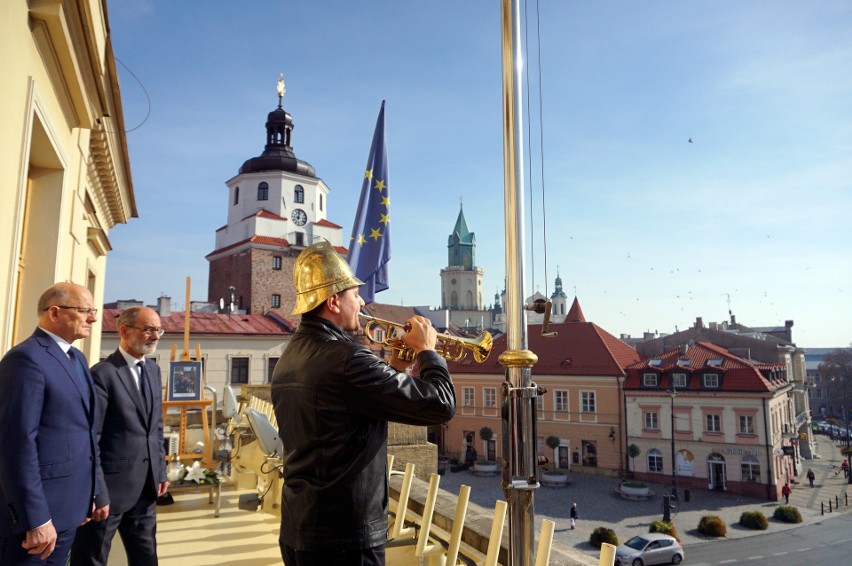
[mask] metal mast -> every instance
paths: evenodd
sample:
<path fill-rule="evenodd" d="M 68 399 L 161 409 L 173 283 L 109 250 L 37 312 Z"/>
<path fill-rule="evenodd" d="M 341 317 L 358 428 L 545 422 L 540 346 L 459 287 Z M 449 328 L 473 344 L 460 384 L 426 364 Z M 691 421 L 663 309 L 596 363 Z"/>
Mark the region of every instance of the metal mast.
<path fill-rule="evenodd" d="M 506 379 L 501 389 L 503 454 L 503 487 L 509 510 L 509 566 L 527 566 L 533 563 L 534 518 L 533 503 L 534 490 L 538 487 L 536 444 L 536 403 L 537 389 L 531 378 L 532 367 L 537 361 L 537 356 L 527 349 L 526 314 L 523 303 L 524 291 L 524 237 L 522 105 L 522 65 L 520 31 L 520 0 L 502 0 L 502 79 L 504 139 L 504 199 L 506 278 L 506 317 L 507 349 L 498 359 L 505 370 Z"/>

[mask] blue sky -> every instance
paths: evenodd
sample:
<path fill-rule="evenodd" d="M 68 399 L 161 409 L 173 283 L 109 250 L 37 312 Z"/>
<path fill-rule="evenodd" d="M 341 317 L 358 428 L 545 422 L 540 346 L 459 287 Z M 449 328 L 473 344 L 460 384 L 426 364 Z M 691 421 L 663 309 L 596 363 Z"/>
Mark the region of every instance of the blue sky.
<path fill-rule="evenodd" d="M 568 297 L 578 296 L 587 318 L 612 333 L 675 332 L 702 317 L 705 323 L 727 320 L 729 308 L 743 325 L 770 326 L 794 319 L 793 340 L 803 346 L 847 346 L 852 340 L 852 226 L 852 2 L 626 1 L 592 2 L 541 0 L 540 41 L 530 36 L 530 144 L 527 172 L 526 294 L 551 293 L 558 268 Z M 293 149 L 330 186 L 329 219 L 350 232 L 380 102 L 385 99 L 393 232 L 390 289 L 376 296 L 380 303 L 439 306 L 441 269 L 447 265 L 447 241 L 463 198 L 465 218 L 477 239 L 477 264 L 483 268 L 487 304 L 504 285 L 503 177 L 499 0 L 444 1 L 323 1 L 183 2 L 135 0 L 109 3 L 110 26 L 119 69 L 139 218 L 112 230 L 105 300 L 136 298 L 150 304 L 163 292 L 183 309 L 186 276 L 192 277 L 193 300 L 207 300 L 207 254 L 214 249 L 214 231 L 226 222 L 228 181 L 244 161 L 263 152 L 265 115 L 277 106 L 276 80 L 284 72 L 287 88 L 283 106 L 294 117 Z"/>

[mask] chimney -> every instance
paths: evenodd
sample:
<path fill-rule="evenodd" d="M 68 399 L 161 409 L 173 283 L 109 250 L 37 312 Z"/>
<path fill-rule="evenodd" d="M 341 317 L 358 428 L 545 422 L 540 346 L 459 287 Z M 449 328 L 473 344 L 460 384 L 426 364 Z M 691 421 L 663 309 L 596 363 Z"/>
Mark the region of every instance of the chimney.
<path fill-rule="evenodd" d="M 171 310 L 171 298 L 162 294 L 157 300 L 157 310 L 158 314 L 162 317 L 169 317 Z"/>
<path fill-rule="evenodd" d="M 735 326 L 736 324 L 736 320 L 735 315 L 731 314 L 730 316 L 730 320 L 731 326 Z"/>
<path fill-rule="evenodd" d="M 696 320 L 695 324 L 695 328 L 703 328 L 703 318 L 701 317 L 697 317 Z"/>
<path fill-rule="evenodd" d="M 680 354 L 684 357 L 687 353 L 689 349 L 689 345 L 688 344 L 684 344 L 680 346 Z"/>

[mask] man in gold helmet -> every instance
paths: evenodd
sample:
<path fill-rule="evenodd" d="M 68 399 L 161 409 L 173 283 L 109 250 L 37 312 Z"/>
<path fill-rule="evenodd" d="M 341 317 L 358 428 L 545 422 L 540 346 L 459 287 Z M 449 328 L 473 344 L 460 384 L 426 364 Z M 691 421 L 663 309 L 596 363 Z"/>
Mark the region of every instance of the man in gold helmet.
<path fill-rule="evenodd" d="M 386 458 L 388 421 L 424 426 L 447 422 L 455 412 L 455 391 L 444 359 L 434 351 L 437 333 L 426 318 L 417 315 L 408 320 L 412 329 L 403 336 L 404 343 L 416 352 L 419 379 L 404 373 L 408 363 L 398 358 L 396 351 L 388 364 L 373 354 L 369 348 L 355 342 L 349 333 L 359 330 L 358 314 L 365 303 L 359 295 L 360 282 L 330 244 L 325 242 L 312 245 L 301 253 L 294 264 L 294 282 L 297 298 L 293 315 L 302 315 L 301 323 L 274 370 L 271 393 L 284 450 L 284 486 L 282 496 L 280 547 L 286 566 L 325 565 L 384 565 L 388 507 Z"/>

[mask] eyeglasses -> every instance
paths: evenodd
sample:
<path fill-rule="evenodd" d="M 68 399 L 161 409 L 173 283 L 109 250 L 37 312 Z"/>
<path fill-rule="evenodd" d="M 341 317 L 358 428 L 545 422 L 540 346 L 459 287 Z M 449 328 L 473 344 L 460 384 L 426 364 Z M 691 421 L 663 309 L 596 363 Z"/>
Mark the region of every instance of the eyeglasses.
<path fill-rule="evenodd" d="M 132 328 L 140 331 L 147 335 L 161 337 L 165 332 L 165 328 L 150 327 L 150 326 L 142 328 L 129 325 L 125 325 L 129 328 Z"/>
<path fill-rule="evenodd" d="M 46 311 L 53 307 L 56 307 L 60 309 L 71 309 L 75 310 L 80 313 L 85 314 L 88 316 L 97 316 L 98 308 L 91 308 L 74 306 L 58 305 L 53 305 L 43 310 Z"/>

